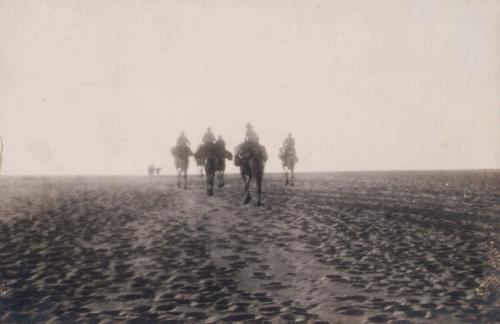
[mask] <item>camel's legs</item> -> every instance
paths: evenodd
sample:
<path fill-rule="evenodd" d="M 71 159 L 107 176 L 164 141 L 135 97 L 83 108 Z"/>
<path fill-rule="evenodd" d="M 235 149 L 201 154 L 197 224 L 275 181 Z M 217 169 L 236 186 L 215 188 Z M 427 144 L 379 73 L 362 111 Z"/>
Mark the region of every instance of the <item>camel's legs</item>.
<path fill-rule="evenodd" d="M 212 196 L 213 194 L 214 176 L 213 174 L 208 174 L 210 173 L 206 172 L 207 178 L 207 192 L 208 196 Z"/>
<path fill-rule="evenodd" d="M 256 178 L 257 191 L 258 195 L 258 206 L 261 206 L 261 202 L 262 184 L 262 175 Z"/>
<path fill-rule="evenodd" d="M 285 180 L 285 186 L 289 185 L 288 169 L 286 168 L 284 168 Z"/>
<path fill-rule="evenodd" d="M 187 188 L 187 169 L 186 169 L 182 172 L 184 172 L 184 190 L 188 189 Z"/>
<path fill-rule="evenodd" d="M 225 183 L 224 182 L 224 173 L 222 171 L 218 171 L 217 178 L 218 176 L 219 188 L 220 188 L 224 187 Z"/>
<path fill-rule="evenodd" d="M 244 181 L 245 185 L 245 198 L 244 203 L 246 204 L 250 202 L 251 201 L 251 197 L 249 189 L 250 185 L 250 182 L 252 178 L 251 176 L 248 176 L 248 180 L 247 177 L 243 174 L 242 173 L 242 177 Z"/>
<path fill-rule="evenodd" d="M 294 170 L 293 168 L 290 170 L 291 174 L 291 186 L 294 186 Z"/>
<path fill-rule="evenodd" d="M 181 169 L 177 169 L 177 186 L 180 190 L 181 186 L 181 171 L 182 173 Z"/>

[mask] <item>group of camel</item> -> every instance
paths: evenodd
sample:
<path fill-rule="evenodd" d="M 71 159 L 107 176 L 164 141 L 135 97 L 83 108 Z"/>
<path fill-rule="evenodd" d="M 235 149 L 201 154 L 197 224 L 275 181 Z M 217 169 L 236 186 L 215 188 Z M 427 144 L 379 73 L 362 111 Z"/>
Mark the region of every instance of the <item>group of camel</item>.
<path fill-rule="evenodd" d="M 175 162 L 175 167 L 177 171 L 177 185 L 180 189 L 182 184 L 182 179 L 184 179 L 184 189 L 187 189 L 187 174 L 190 156 L 194 156 L 196 163 L 201 169 L 200 175 L 203 176 L 203 171 L 205 172 L 207 187 L 207 195 L 211 197 L 214 193 L 214 183 L 217 178 L 219 188 L 224 187 L 225 160 L 233 160 L 233 155 L 226 151 L 225 154 L 218 154 L 215 144 L 209 144 L 202 153 L 200 146 L 194 154 L 188 149 L 177 151 L 172 150 Z M 257 204 L 261 206 L 262 184 L 266 159 L 260 154 L 258 150 L 248 150 L 242 156 L 241 152 L 237 152 L 235 158 L 236 166 L 240 167 L 240 174 L 245 185 L 244 203 L 246 204 L 250 202 L 252 198 L 250 192 L 250 185 L 253 179 L 255 179 L 258 199 Z M 281 151 L 279 156 L 282 161 L 282 165 L 285 176 L 285 185 L 294 185 L 294 170 L 297 160 L 295 154 L 287 154 L 287 152 Z"/>
<path fill-rule="evenodd" d="M 205 171 L 207 182 L 207 195 L 211 197 L 214 193 L 214 183 L 217 178 L 219 189 L 224 186 L 225 159 L 232 160 L 233 156 L 230 152 L 226 151 L 221 154 L 215 144 L 209 144 L 204 147 L 202 152 L 201 147 L 194 153 L 187 147 L 183 149 L 173 152 L 178 179 L 177 186 L 181 189 L 181 178 L 184 177 L 184 189 L 187 189 L 187 172 L 189 165 L 189 160 L 190 156 L 194 156 L 197 164 Z M 240 169 L 240 173 L 245 185 L 245 196 L 244 203 L 249 203 L 252 198 L 250 192 L 250 184 L 254 178 L 257 187 L 258 205 L 261 205 L 262 183 L 264 172 L 265 162 L 267 158 L 262 155 L 259 150 L 251 149 L 253 150 L 246 150 L 245 153 L 238 152 L 235 159 L 239 163 L 235 163 Z M 296 161 L 296 157 L 281 151 L 280 156 L 285 174 L 285 185 L 294 185 L 294 168 Z M 148 169 L 149 174 L 159 174 L 161 169 L 151 165 Z M 2 165 L 3 141 L 0 135 L 0 172 Z"/>
<path fill-rule="evenodd" d="M 189 165 L 189 157 L 194 155 L 197 165 L 205 171 L 207 182 L 207 192 L 208 196 L 214 195 L 214 187 L 215 179 L 217 179 L 219 188 L 224 186 L 225 159 L 231 160 L 234 158 L 230 152 L 226 151 L 222 154 L 218 154 L 216 144 L 209 144 L 202 153 L 200 146 L 194 154 L 189 148 L 175 152 L 174 156 L 178 179 L 177 186 L 181 189 L 181 178 L 184 177 L 184 189 L 187 189 L 187 172 Z M 245 197 L 244 202 L 248 204 L 251 200 L 250 185 L 253 178 L 257 187 L 258 205 L 261 205 L 262 183 L 266 158 L 265 158 L 255 150 L 248 150 L 243 157 L 240 152 L 236 157 L 239 162 L 237 165 L 240 169 L 240 173 L 245 185 Z M 280 156 L 285 174 L 285 185 L 294 185 L 294 168 L 297 161 L 295 155 L 287 154 L 282 151 Z M 148 169 L 149 174 L 159 174 L 161 169 L 151 165 Z M 3 147 L 3 141 L 0 135 L 0 172 L 2 167 Z"/>

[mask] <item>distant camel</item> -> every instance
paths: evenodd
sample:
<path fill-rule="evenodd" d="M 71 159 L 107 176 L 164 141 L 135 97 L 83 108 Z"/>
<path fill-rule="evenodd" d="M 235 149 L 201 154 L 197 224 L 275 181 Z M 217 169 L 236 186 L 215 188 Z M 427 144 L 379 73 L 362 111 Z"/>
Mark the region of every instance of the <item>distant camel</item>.
<path fill-rule="evenodd" d="M 254 147 L 248 147 L 246 150 L 238 149 L 237 156 L 235 160 L 235 165 L 240 167 L 240 173 L 245 185 L 245 198 L 244 203 L 246 204 L 251 201 L 250 188 L 251 179 L 255 178 L 257 188 L 258 200 L 258 206 L 261 206 L 262 183 L 264 172 L 265 162 L 267 159 L 267 155 L 263 146 L 256 146 Z M 248 145 L 246 143 L 242 145 Z"/>
<path fill-rule="evenodd" d="M 284 150 L 282 147 L 280 150 L 280 154 L 279 156 L 282 162 L 282 166 L 285 173 L 285 186 L 288 185 L 294 186 L 294 168 L 297 161 L 296 153 L 292 150 Z"/>
<path fill-rule="evenodd" d="M 158 168 L 153 165 L 151 165 L 148 167 L 148 171 L 149 175 L 153 175 L 155 174 L 159 175 L 161 170 L 162 170 L 162 168 Z"/>
<path fill-rule="evenodd" d="M 181 188 L 181 178 L 183 174 L 184 180 L 184 189 L 187 189 L 187 172 L 189 165 L 189 157 L 193 155 L 193 154 L 190 148 L 186 146 L 182 147 L 175 147 L 171 150 L 175 160 L 175 165 L 177 172 L 177 177 L 178 179 L 177 184 L 178 188 Z"/>
<path fill-rule="evenodd" d="M 205 173 L 207 177 L 207 195 L 211 197 L 214 193 L 213 188 L 216 176 L 218 181 L 218 187 L 221 188 L 224 186 L 225 158 L 226 159 L 232 160 L 232 153 L 225 151 L 221 151 L 221 149 L 214 144 L 208 144 L 203 150 L 205 150 L 204 154 L 201 147 L 200 146 L 195 154 L 195 158 L 201 160 L 205 167 Z"/>
<path fill-rule="evenodd" d="M 217 178 L 219 183 L 219 185 L 218 183 L 219 188 L 224 187 L 225 183 L 224 176 L 226 165 L 225 161 L 226 159 L 230 160 L 234 159 L 231 153 L 227 151 L 224 152 L 224 157 L 218 156 L 215 169 Z"/>

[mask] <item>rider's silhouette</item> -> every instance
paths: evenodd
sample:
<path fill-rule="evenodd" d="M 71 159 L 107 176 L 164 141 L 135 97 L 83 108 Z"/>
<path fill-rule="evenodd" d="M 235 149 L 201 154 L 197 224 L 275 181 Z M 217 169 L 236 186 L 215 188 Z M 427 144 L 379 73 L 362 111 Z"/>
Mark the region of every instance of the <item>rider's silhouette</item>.
<path fill-rule="evenodd" d="M 181 132 L 181 133 L 177 140 L 177 146 L 190 146 L 190 142 L 188 138 L 186 137 L 184 132 Z"/>
<path fill-rule="evenodd" d="M 212 130 L 209 126 L 207 129 L 207 131 L 204 135 L 202 139 L 203 144 L 207 144 L 214 143 L 216 140 L 215 136 L 212 132 Z"/>

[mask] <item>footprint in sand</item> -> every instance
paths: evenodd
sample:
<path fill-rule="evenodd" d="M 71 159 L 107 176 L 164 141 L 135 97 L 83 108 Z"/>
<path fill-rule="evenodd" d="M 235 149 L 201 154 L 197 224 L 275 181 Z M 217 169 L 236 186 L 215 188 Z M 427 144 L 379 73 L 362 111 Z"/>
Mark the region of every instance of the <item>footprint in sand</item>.
<path fill-rule="evenodd" d="M 355 307 L 347 306 L 343 306 L 335 309 L 336 312 L 342 315 L 355 316 L 362 316 L 364 313 L 365 312 L 361 309 Z"/>
<path fill-rule="evenodd" d="M 251 314 L 243 313 L 241 314 L 233 314 L 226 316 L 222 318 L 222 321 L 229 322 L 237 322 L 254 320 L 255 318 L 255 316 Z"/>
<path fill-rule="evenodd" d="M 367 300 L 368 298 L 368 297 L 361 295 L 348 295 L 344 296 L 339 296 L 334 298 L 340 301 L 352 301 L 363 302 Z"/>
<path fill-rule="evenodd" d="M 288 288 L 285 286 L 280 282 L 269 282 L 271 283 L 267 283 L 260 286 L 264 287 L 265 289 L 272 290 L 279 290 Z"/>
<path fill-rule="evenodd" d="M 270 316 L 275 315 L 279 313 L 280 313 L 281 308 L 277 306 L 265 306 L 260 308 L 259 309 L 259 313 L 260 311 L 263 315 Z"/>
<path fill-rule="evenodd" d="M 207 319 L 209 317 L 206 313 L 200 312 L 189 312 L 184 314 L 186 318 L 193 319 L 199 321 Z"/>

